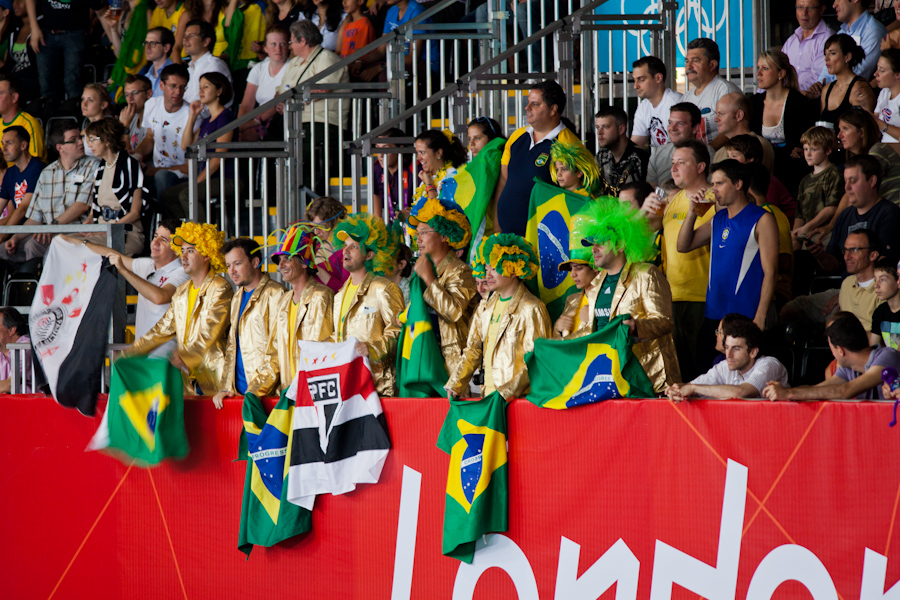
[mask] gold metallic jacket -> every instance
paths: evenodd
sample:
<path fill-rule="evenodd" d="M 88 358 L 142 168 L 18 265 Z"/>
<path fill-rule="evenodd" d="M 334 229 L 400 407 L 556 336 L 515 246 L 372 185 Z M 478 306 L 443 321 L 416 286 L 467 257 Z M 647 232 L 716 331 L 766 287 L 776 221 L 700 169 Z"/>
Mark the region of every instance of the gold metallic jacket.
<path fill-rule="evenodd" d="M 535 340 L 549 337 L 551 332 L 550 320 L 545 304 L 527 290 L 522 282 L 510 300 L 500 323 L 492 361 L 492 375 L 496 388 L 505 399 L 510 400 L 524 396 L 531 387 L 524 359 L 525 354 L 533 350 Z M 470 379 L 475 370 L 483 366 L 483 353 L 495 304 L 499 296 L 495 292 L 479 305 L 473 318 L 463 359 L 459 367 L 451 373 L 450 379 L 445 387 L 462 397 L 468 395 Z"/>
<path fill-rule="evenodd" d="M 199 290 L 188 329 L 188 315 L 190 280 L 179 286 L 173 296 L 168 310 L 154 326 L 127 351 L 125 355 L 142 355 L 176 337 L 177 351 L 190 373 L 182 373 L 186 395 L 196 395 L 192 380 L 199 385 L 204 395 L 212 396 L 218 392 L 225 362 L 225 346 L 229 321 L 229 310 L 233 291 L 230 283 L 211 269 Z"/>
<path fill-rule="evenodd" d="M 658 268 L 648 263 L 628 263 L 622 270 L 610 307 L 610 319 L 629 313 L 636 323 L 636 342 L 633 347 L 633 352 L 640 362 L 657 393 L 663 393 L 666 387 L 681 380 L 672 333 L 673 329 L 672 298 L 669 284 Z M 606 273 L 604 269 L 596 276 L 588 293 L 589 306 L 594 307 Z M 594 311 L 590 310 L 588 333 L 594 331 Z"/>
<path fill-rule="evenodd" d="M 279 297 L 272 299 L 272 307 L 276 320 L 268 345 L 266 363 L 257 376 L 259 380 L 254 379 L 248 387 L 252 388 L 261 387 L 269 381 L 276 382 L 279 392 L 289 387 L 295 374 L 291 367 L 291 355 L 295 366 L 299 364 L 299 346 L 290 349 L 289 320 L 290 305 L 293 301 L 293 289 L 288 289 Z M 333 332 L 333 307 L 334 293 L 331 289 L 315 280 L 310 278 L 305 285 L 297 306 L 296 326 L 296 340 L 321 342 L 330 340 Z"/>
<path fill-rule="evenodd" d="M 368 273 L 358 288 L 354 299 L 352 300 L 345 320 L 341 321 L 341 309 L 343 298 L 352 279 L 348 279 L 334 297 L 333 322 L 335 327 L 330 341 L 343 341 L 353 336 L 368 346 L 369 360 L 377 392 L 382 397 L 396 396 L 395 366 L 395 354 L 400 331 L 398 316 L 404 309 L 404 302 L 401 290 L 397 285 L 385 278 Z"/>
<path fill-rule="evenodd" d="M 461 363 L 469 331 L 469 323 L 480 298 L 477 292 L 477 287 L 470 268 L 451 251 L 436 267 L 437 279 L 428 286 L 424 292 L 424 301 L 437 312 L 441 347 L 448 373 L 452 373 Z"/>
<path fill-rule="evenodd" d="M 267 362 L 266 354 L 269 339 L 276 326 L 276 317 L 274 305 L 284 292 L 284 288 L 264 273 L 249 298 L 242 314 L 240 312 L 241 299 L 244 289 L 239 287 L 232 299 L 230 313 L 231 326 L 228 336 L 225 355 L 225 365 L 219 390 L 232 395 L 238 394 L 235 385 L 235 377 L 237 345 L 239 339 L 245 377 L 248 384 L 247 391 L 261 397 L 271 394 L 278 383 L 277 378 L 257 379 L 258 375 Z"/>
<path fill-rule="evenodd" d="M 591 328 L 592 323 L 590 319 L 579 320 L 577 328 L 573 331 L 564 330 L 561 336 L 554 327 L 553 334 L 554 339 L 572 339 L 585 336 L 592 333 Z M 567 297 L 563 311 L 560 316 L 560 318 L 567 316 L 573 319 L 580 308 L 582 297 L 586 294 L 584 290 L 572 294 Z M 588 308 L 588 313 L 592 312 L 592 307 L 589 303 Z"/>

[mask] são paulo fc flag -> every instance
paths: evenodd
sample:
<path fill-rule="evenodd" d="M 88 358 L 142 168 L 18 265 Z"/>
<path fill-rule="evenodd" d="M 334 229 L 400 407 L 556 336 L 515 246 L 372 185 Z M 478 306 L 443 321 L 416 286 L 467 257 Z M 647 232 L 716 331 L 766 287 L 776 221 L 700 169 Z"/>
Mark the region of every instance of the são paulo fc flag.
<path fill-rule="evenodd" d="M 117 277 L 106 259 L 92 252 L 83 245 L 70 243 L 57 236 L 53 240 L 44 259 L 44 265 L 37 292 L 30 311 L 29 322 L 32 345 L 53 397 L 63 406 L 77 408 L 82 414 L 93 416 L 107 348 L 107 333 L 115 297 Z"/>
<path fill-rule="evenodd" d="M 352 337 L 342 344 L 300 341 L 300 367 L 286 395 L 295 400 L 288 483 L 288 498 L 290 502 L 311 510 L 316 494 L 341 494 L 353 491 L 358 483 L 377 483 L 390 447 L 385 420 L 368 361 L 355 350 L 357 339 Z"/>

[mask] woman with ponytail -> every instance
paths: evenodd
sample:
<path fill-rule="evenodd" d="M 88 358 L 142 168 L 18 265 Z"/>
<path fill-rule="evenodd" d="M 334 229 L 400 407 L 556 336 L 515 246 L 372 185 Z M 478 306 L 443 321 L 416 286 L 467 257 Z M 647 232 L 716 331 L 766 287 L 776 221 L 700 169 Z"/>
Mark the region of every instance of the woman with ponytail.
<path fill-rule="evenodd" d="M 835 34 L 826 41 L 824 50 L 826 67 L 829 73 L 836 77 L 836 81 L 830 84 L 821 98 L 821 120 L 832 123 L 836 131 L 839 118 L 854 106 L 859 106 L 870 113 L 874 110 L 876 99 L 873 90 L 865 79 L 856 75 L 852 70 L 865 59 L 865 51 L 847 34 Z"/>
<path fill-rule="evenodd" d="M 422 184 L 416 189 L 414 197 L 414 204 L 423 198 L 439 198 L 444 185 L 455 185 L 454 176 L 457 168 L 466 162 L 466 151 L 457 137 L 448 130 L 431 129 L 419 134 L 415 141 L 416 159 L 422 166 L 422 170 L 419 174 Z M 447 189 L 447 195 L 453 198 L 454 190 Z"/>

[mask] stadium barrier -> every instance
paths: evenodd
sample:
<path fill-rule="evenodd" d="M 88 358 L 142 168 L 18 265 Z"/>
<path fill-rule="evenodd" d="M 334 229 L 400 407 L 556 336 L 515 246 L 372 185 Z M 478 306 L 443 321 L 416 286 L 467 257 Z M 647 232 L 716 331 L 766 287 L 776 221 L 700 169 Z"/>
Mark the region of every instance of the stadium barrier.
<path fill-rule="evenodd" d="M 1 442 L 5 490 L 0 507 L 7 516 L 0 558 L 4 596 L 21 600 L 69 599 L 290 597 L 342 599 L 523 599 L 534 600 L 706 598 L 871 600 L 896 597 L 900 589 L 900 540 L 894 542 L 900 487 L 900 470 L 893 461 L 900 431 L 889 427 L 891 404 L 866 402 L 778 403 L 738 401 L 702 401 L 675 405 L 664 400 L 618 401 L 553 412 L 520 400 L 509 405 L 510 531 L 489 537 L 469 566 L 440 554 L 448 456 L 434 446 L 448 408 L 445 400 L 383 399 L 392 445 L 380 482 L 341 496 L 318 497 L 311 532 L 269 548 L 255 548 L 248 561 L 236 548 L 246 464 L 236 461 L 242 401 L 229 398 L 218 412 L 208 399 L 187 399 L 184 413 L 192 451 L 187 459 L 146 470 L 83 449 L 99 424 L 105 401 L 95 418 L 86 418 L 43 397 L 1 396 L 0 405 L 10 424 Z"/>

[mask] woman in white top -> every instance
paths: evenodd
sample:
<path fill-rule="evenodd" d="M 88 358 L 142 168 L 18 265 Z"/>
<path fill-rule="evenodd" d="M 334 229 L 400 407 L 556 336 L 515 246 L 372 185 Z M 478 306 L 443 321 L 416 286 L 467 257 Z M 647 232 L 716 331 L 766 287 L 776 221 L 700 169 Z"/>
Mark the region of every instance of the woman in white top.
<path fill-rule="evenodd" d="M 877 99 L 874 114 L 879 128 L 882 132 L 882 143 L 897 143 L 900 138 L 900 49 L 891 48 L 882 51 L 881 56 L 878 61 L 875 76 L 877 84 L 882 89 Z"/>
<path fill-rule="evenodd" d="M 85 129 L 88 124 L 98 121 L 108 116 L 108 110 L 111 104 L 109 95 L 106 89 L 102 84 L 91 83 L 86 85 L 83 91 L 81 99 L 81 110 L 85 120 L 82 126 L 82 137 L 86 156 L 95 156 L 85 136 Z"/>
<path fill-rule="evenodd" d="M 340 45 L 338 35 L 340 26 L 346 16 L 343 10 L 342 0 L 312 0 L 304 11 L 304 16 L 315 24 L 323 35 L 322 47 L 333 52 L 337 52 Z"/>
<path fill-rule="evenodd" d="M 243 99 L 240 105 L 238 114 L 239 118 L 253 110 L 257 106 L 269 101 L 278 93 L 277 89 L 288 61 L 290 32 L 278 23 L 267 27 L 264 49 L 268 57 L 253 67 L 249 73 Z M 256 118 L 240 126 L 241 141 L 255 141 L 263 138 L 277 109 L 273 108 Z"/>

